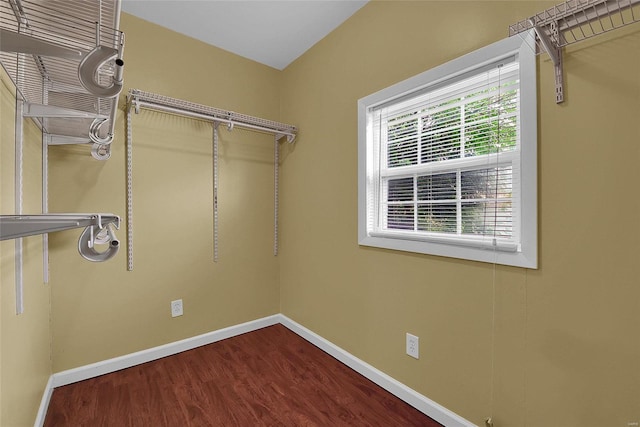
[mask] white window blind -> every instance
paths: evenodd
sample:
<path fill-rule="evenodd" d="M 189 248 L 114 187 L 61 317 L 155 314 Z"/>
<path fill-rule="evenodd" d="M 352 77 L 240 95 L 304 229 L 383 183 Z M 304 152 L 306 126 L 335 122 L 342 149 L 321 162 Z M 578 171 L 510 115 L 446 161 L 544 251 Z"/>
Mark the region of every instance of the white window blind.
<path fill-rule="evenodd" d="M 535 59 L 526 61 L 525 67 L 533 68 L 533 95 L 530 87 L 525 87 L 526 102 L 525 115 L 522 110 L 523 89 L 521 76 L 531 85 L 530 70 L 522 73 L 522 51 L 502 48 L 502 53 L 496 57 L 478 55 L 463 62 L 465 66 L 448 73 L 440 69 L 428 83 L 406 90 L 410 85 L 402 83 L 400 88 L 393 87 L 361 100 L 361 153 L 361 184 L 360 230 L 361 244 L 368 244 L 378 238 L 431 244 L 507 253 L 523 253 L 523 238 L 531 237 L 531 230 L 523 231 L 523 216 L 530 224 L 532 199 L 535 207 L 535 194 L 522 194 L 531 191 L 532 162 L 535 177 L 535 158 L 525 162 L 525 185 L 523 186 L 523 151 L 535 155 Z M 488 260 L 488 256 L 458 255 L 454 249 L 444 251 L 446 255 Z M 408 250 L 432 253 L 429 247 L 417 250 L 414 243 Z M 533 122 L 522 125 L 523 117 L 530 119 L 533 112 Z M 396 245 L 374 244 L 381 247 L 402 248 Z M 482 62 L 472 63 L 482 56 Z"/>
<path fill-rule="evenodd" d="M 474 244 L 495 245 L 502 249 L 514 250 L 517 245 L 517 238 L 514 234 L 514 213 L 518 213 L 519 195 L 512 185 L 514 164 L 518 157 L 519 144 L 518 109 L 519 67 L 512 57 L 471 76 L 428 92 L 385 106 L 373 109 L 374 148 L 378 153 L 380 164 L 374 176 L 381 207 L 375 218 L 374 232 L 400 232 L 420 238 L 454 238 L 453 242 L 464 243 L 464 238 L 472 239 Z"/>

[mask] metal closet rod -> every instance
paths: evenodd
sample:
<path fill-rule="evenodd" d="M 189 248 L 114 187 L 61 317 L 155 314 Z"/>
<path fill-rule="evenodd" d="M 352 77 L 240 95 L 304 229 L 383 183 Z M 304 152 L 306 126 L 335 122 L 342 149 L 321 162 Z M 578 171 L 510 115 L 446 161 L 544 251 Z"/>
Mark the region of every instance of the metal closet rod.
<path fill-rule="evenodd" d="M 162 111 L 175 114 L 214 122 L 227 124 L 231 129 L 235 126 L 273 134 L 281 138 L 286 136 L 289 143 L 293 143 L 297 134 L 297 130 L 295 126 L 274 122 L 274 127 L 250 123 L 237 119 L 219 117 L 219 113 L 230 117 L 237 114 L 231 111 L 218 112 L 209 114 L 193 111 L 179 107 L 162 104 L 147 100 L 140 99 L 135 90 L 131 90 L 129 102 L 135 107 L 137 112 L 139 108 L 144 108 Z M 241 115 L 246 118 L 264 122 L 266 120 L 249 116 Z M 206 110 L 207 106 L 199 106 Z"/>

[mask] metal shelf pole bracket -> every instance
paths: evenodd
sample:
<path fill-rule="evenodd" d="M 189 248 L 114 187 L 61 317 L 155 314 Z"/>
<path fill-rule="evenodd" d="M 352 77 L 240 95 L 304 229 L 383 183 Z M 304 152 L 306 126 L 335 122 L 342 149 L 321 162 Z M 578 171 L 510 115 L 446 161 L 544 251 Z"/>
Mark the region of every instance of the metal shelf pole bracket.
<path fill-rule="evenodd" d="M 534 25 L 533 19 L 529 20 L 543 48 L 549 55 L 554 65 L 555 91 L 556 99 L 556 103 L 562 103 L 564 99 L 563 63 L 562 49 L 555 44 L 544 29 L 539 26 Z M 558 40 L 559 35 L 557 22 L 551 22 L 548 26 L 550 32 L 554 40 Z"/>

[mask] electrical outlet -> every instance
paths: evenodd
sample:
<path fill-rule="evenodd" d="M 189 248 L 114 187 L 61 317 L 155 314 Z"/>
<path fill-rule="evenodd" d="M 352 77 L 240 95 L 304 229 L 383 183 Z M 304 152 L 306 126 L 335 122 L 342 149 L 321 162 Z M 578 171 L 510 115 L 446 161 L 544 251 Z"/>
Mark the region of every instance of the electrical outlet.
<path fill-rule="evenodd" d="M 178 299 L 178 300 L 171 301 L 171 316 L 173 317 L 182 316 L 183 314 L 183 303 L 182 299 Z"/>
<path fill-rule="evenodd" d="M 406 354 L 417 359 L 419 359 L 419 337 L 413 335 L 408 333 L 406 333 Z"/>

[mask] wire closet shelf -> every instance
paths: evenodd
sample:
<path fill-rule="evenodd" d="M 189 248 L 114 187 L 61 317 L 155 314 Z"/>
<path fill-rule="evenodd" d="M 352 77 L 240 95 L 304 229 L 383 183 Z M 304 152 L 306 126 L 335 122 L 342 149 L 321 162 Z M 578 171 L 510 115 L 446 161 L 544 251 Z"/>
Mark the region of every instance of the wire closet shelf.
<path fill-rule="evenodd" d="M 92 155 L 99 160 L 106 160 L 110 155 L 110 144 L 113 138 L 118 95 L 122 88 L 124 34 L 119 30 L 120 0 L 83 1 L 85 0 L 1 0 L 0 5 L 0 62 L 15 85 L 19 97 L 26 102 L 23 117 L 32 117 L 51 139 L 51 144 L 94 143 Z"/>
<path fill-rule="evenodd" d="M 640 0 L 568 0 L 509 26 L 509 36 L 515 35 L 534 30 L 536 34 L 536 50 L 538 54 L 544 51 L 548 53 L 555 66 L 556 102 L 560 103 L 564 101 L 562 48 L 640 21 Z"/>
<path fill-rule="evenodd" d="M 135 89 L 129 90 L 129 103 L 139 112 L 139 107 L 144 107 L 181 115 L 183 115 L 219 123 L 224 123 L 230 127 L 237 126 L 259 131 L 276 134 L 279 138 L 286 137 L 288 142 L 291 143 L 295 140 L 297 129 L 295 126 L 265 119 L 208 106 L 166 96 Z"/>
<path fill-rule="evenodd" d="M 127 125 L 126 141 L 127 145 L 127 236 L 128 270 L 133 271 L 133 226 L 134 222 L 133 207 L 133 148 L 132 125 L 132 112 L 139 113 L 142 108 L 193 118 L 210 122 L 213 126 L 213 138 L 212 142 L 213 164 L 213 261 L 218 262 L 218 189 L 219 185 L 218 172 L 218 126 L 224 123 L 229 131 L 237 127 L 274 135 L 274 255 L 278 254 L 278 236 L 279 160 L 279 141 L 284 139 L 289 143 L 294 143 L 298 131 L 297 127 L 292 125 L 208 106 L 136 89 L 130 89 L 127 99 L 126 117 Z"/>

